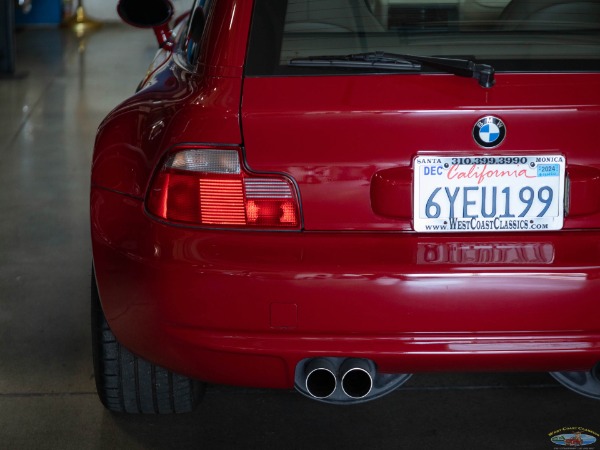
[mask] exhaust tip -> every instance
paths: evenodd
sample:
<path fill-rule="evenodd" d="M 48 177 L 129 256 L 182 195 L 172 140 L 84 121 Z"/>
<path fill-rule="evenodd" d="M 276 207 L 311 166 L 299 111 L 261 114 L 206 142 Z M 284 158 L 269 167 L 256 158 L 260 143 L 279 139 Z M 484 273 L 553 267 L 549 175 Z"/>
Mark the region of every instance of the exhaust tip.
<path fill-rule="evenodd" d="M 329 397 L 334 393 L 337 386 L 337 382 L 334 370 L 333 364 L 329 361 L 325 359 L 316 359 L 306 366 L 306 383 L 305 381 L 306 390 L 311 396 L 317 399 L 324 399 Z"/>
<path fill-rule="evenodd" d="M 373 381 L 375 370 L 372 363 L 370 361 L 362 359 L 349 359 L 344 362 L 340 369 L 342 376 L 341 386 L 344 393 L 349 397 L 355 399 L 361 399 L 369 395 L 373 387 Z"/>
<path fill-rule="evenodd" d="M 297 363 L 294 375 L 294 385 L 297 391 L 314 401 L 330 404 L 345 405 L 364 403 L 387 395 L 402 385 L 410 378 L 411 374 L 401 374 L 378 373 L 376 362 L 366 358 L 331 356 L 319 356 L 315 358 L 305 358 Z"/>

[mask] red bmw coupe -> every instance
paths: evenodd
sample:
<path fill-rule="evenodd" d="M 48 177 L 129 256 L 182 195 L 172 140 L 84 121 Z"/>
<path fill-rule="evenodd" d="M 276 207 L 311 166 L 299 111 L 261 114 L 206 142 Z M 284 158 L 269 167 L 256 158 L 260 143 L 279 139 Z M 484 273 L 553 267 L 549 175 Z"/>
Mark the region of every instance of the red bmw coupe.
<path fill-rule="evenodd" d="M 381 397 L 402 385 L 415 371 L 550 371 L 559 382 L 584 395 L 600 399 L 600 1 L 584 0 L 196 0 L 190 12 L 175 20 L 169 0 L 121 0 L 117 9 L 126 23 L 154 29 L 160 48 L 138 91 L 109 114 L 100 126 L 92 160 L 91 215 L 93 249 L 92 320 L 96 383 L 101 400 L 109 410 L 136 413 L 188 412 L 198 403 L 205 383 L 297 390 L 308 397 L 332 404 L 352 404 Z"/>

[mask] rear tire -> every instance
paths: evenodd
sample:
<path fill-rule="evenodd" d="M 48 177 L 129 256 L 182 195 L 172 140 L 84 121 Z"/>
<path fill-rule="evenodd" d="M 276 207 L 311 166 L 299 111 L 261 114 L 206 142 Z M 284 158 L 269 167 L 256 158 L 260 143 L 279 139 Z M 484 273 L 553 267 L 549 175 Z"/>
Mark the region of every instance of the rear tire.
<path fill-rule="evenodd" d="M 106 321 L 101 305 L 94 273 L 92 273 L 91 302 L 91 323 L 94 369 L 97 393 L 104 406 L 112 412 L 119 412 L 135 414 L 167 414 L 191 412 L 200 402 L 204 392 L 204 384 L 155 365 L 131 353 L 118 342 Z"/>
<path fill-rule="evenodd" d="M 550 375 L 556 379 L 560 383 L 567 388 L 579 394 L 596 400 L 600 400 L 600 363 L 597 363 L 595 367 L 586 372 L 580 371 L 550 372 Z"/>

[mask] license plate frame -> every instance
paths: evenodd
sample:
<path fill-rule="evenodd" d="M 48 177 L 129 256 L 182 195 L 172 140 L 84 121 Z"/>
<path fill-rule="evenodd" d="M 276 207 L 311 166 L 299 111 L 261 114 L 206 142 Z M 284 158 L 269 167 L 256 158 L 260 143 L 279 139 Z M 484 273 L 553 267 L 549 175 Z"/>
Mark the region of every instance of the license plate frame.
<path fill-rule="evenodd" d="M 413 226 L 415 231 L 426 233 L 532 231 L 553 231 L 562 229 L 564 225 L 566 178 L 566 159 L 564 155 L 551 153 L 531 155 L 458 156 L 418 155 L 413 160 Z"/>

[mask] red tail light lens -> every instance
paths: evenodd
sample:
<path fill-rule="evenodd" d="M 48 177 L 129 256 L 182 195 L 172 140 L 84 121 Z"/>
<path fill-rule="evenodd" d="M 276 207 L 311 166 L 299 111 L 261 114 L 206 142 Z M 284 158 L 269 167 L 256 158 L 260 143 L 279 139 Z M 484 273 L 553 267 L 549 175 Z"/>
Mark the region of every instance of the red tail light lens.
<path fill-rule="evenodd" d="M 169 221 L 195 225 L 218 227 L 242 227 L 266 229 L 298 229 L 300 225 L 298 199 L 294 185 L 287 177 L 274 175 L 257 175 L 246 172 L 241 166 L 239 152 L 235 150 L 223 149 L 194 148 L 181 150 L 169 156 L 153 179 L 147 198 L 147 209 L 152 214 Z"/>

